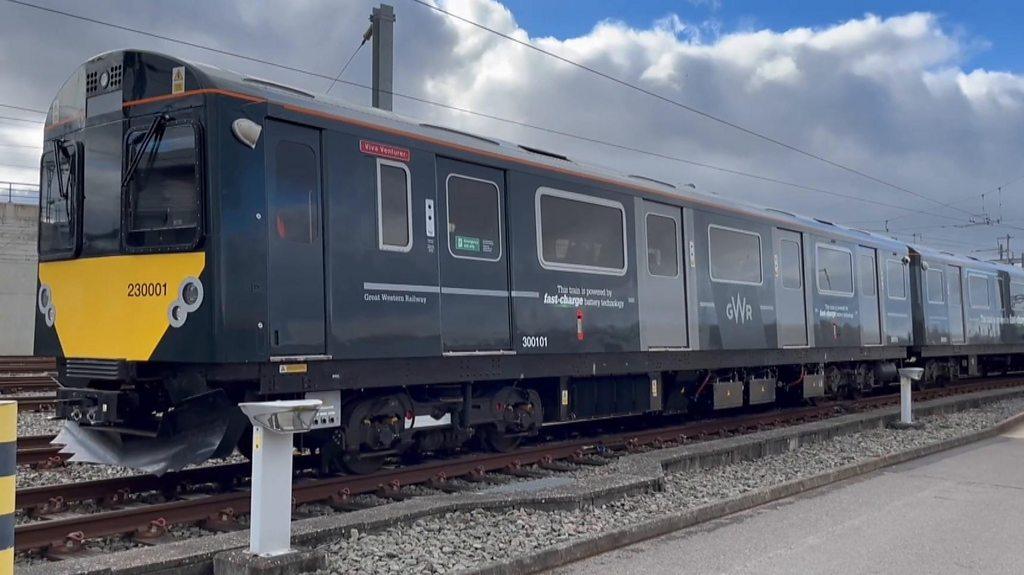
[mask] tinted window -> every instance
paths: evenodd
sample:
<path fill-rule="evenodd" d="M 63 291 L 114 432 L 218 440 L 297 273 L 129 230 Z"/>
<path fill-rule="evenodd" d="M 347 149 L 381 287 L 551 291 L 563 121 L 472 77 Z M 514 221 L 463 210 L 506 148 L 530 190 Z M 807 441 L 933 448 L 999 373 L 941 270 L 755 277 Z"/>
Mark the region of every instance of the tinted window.
<path fill-rule="evenodd" d="M 940 304 L 945 302 L 945 292 L 943 282 L 943 272 L 938 269 L 929 269 L 926 271 L 927 297 L 929 303 L 933 303 Z"/>
<path fill-rule="evenodd" d="M 972 307 L 979 308 L 990 308 L 990 297 L 988 279 L 984 276 L 973 274 L 968 274 L 968 287 L 970 303 Z"/>
<path fill-rule="evenodd" d="M 378 159 L 378 239 L 380 249 L 395 251 L 408 251 L 411 247 L 411 224 L 410 215 L 411 193 L 407 169 L 402 165 L 386 163 Z"/>
<path fill-rule="evenodd" d="M 314 224 L 317 220 L 316 210 L 318 182 L 316 181 L 318 170 L 315 152 L 307 145 L 286 141 L 280 141 L 276 151 L 276 164 L 274 206 L 274 224 L 277 235 L 280 239 L 302 243 L 312 243 L 317 236 Z"/>
<path fill-rule="evenodd" d="M 542 263 L 568 269 L 621 272 L 626 268 L 624 237 L 624 210 L 617 204 L 593 203 L 581 196 L 565 197 L 541 192 L 539 196 L 539 212 Z"/>
<path fill-rule="evenodd" d="M 134 132 L 129 139 L 129 157 L 135 157 L 138 152 L 142 155 L 128 185 L 128 209 L 126 243 L 131 246 L 170 246 L 192 244 L 197 237 L 200 218 L 197 137 L 196 129 L 190 124 L 177 124 L 158 128 L 146 148 L 140 152 L 139 148 L 144 140 L 144 132 Z"/>
<path fill-rule="evenodd" d="M 783 287 L 793 289 L 798 289 L 802 287 L 802 256 L 800 246 L 797 242 L 786 240 L 780 241 L 780 273 Z"/>
<path fill-rule="evenodd" d="M 675 277 L 678 273 L 678 242 L 675 219 L 655 214 L 648 214 L 646 218 L 648 269 L 650 274 L 656 276 Z"/>
<path fill-rule="evenodd" d="M 448 232 L 449 249 L 454 256 L 496 261 L 500 259 L 502 247 L 499 204 L 500 198 L 498 187 L 492 182 L 452 175 L 447 182 Z"/>
<path fill-rule="evenodd" d="M 43 155 L 41 166 L 40 187 L 40 200 L 39 251 L 42 256 L 71 255 L 75 247 L 77 230 L 77 224 L 75 215 L 80 185 L 80 158 L 74 145 L 57 151 L 59 157 L 55 158 L 54 151 L 49 151 Z"/>
<path fill-rule="evenodd" d="M 866 296 L 873 297 L 877 295 L 877 283 L 875 259 L 872 255 L 858 255 L 858 272 L 861 284 L 862 294 Z"/>
<path fill-rule="evenodd" d="M 852 295 L 854 291 L 852 257 L 850 252 L 822 245 L 818 245 L 817 250 L 817 279 L 819 292 L 825 292 L 843 295 Z"/>
<path fill-rule="evenodd" d="M 905 266 L 901 262 L 894 260 L 886 260 L 886 270 L 887 294 L 889 298 L 893 298 L 902 299 L 906 298 Z"/>
<path fill-rule="evenodd" d="M 1015 317 L 1024 316 L 1024 283 L 1011 282 L 1010 287 L 1010 300 L 1011 308 Z"/>
<path fill-rule="evenodd" d="M 762 280 L 762 268 L 760 236 L 755 233 L 729 229 L 709 225 L 709 267 L 711 279 L 715 281 L 760 284 Z"/>

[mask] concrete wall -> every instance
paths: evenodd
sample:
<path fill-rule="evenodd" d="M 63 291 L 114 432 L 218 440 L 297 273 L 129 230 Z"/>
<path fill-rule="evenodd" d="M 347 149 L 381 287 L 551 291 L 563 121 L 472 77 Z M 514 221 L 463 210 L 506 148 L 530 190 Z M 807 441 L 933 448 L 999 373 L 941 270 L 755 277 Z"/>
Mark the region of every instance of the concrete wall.
<path fill-rule="evenodd" d="M 7 203 L 0 203 L 0 355 L 32 355 L 37 269 L 36 244 L 38 206 Z"/>

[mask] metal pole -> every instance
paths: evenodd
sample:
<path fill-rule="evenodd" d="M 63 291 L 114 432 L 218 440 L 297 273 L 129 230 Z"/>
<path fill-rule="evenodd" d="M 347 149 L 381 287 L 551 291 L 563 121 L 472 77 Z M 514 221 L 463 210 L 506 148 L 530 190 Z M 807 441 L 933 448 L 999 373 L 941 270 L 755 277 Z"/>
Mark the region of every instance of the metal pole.
<path fill-rule="evenodd" d="M 373 107 L 391 111 L 393 107 L 393 62 L 394 40 L 394 23 L 396 19 L 393 7 L 382 3 L 379 8 L 374 8 L 370 17 L 373 43 L 372 74 L 372 103 Z"/>
<path fill-rule="evenodd" d="M 901 395 L 901 423 L 908 425 L 913 424 L 912 409 L 912 381 L 909 376 L 901 375 L 900 379 Z"/>
<path fill-rule="evenodd" d="M 285 554 L 290 550 L 293 434 L 268 431 L 258 425 L 253 428 L 253 447 L 251 501 L 250 553 L 263 557 Z"/>

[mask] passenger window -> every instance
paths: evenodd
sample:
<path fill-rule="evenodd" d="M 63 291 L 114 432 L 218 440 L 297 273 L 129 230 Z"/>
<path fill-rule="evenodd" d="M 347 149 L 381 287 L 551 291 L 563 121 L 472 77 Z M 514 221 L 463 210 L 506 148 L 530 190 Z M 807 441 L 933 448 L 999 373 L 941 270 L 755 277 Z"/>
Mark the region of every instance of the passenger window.
<path fill-rule="evenodd" d="M 858 256 L 860 282 L 861 286 L 862 294 L 869 297 L 875 297 L 877 294 L 877 278 L 875 262 L 875 258 L 870 255 L 862 254 Z"/>
<path fill-rule="evenodd" d="M 711 279 L 717 282 L 755 284 L 760 285 L 763 279 L 760 235 L 755 233 L 712 225 L 708 228 L 709 242 L 709 271 Z"/>
<path fill-rule="evenodd" d="M 816 249 L 817 261 L 817 285 L 819 293 L 847 296 L 852 296 L 854 292 L 852 256 L 850 251 L 819 244 Z"/>
<path fill-rule="evenodd" d="M 886 260 L 886 279 L 887 283 L 886 290 L 888 297 L 892 299 L 906 299 L 906 285 L 905 266 L 902 262 L 895 260 Z"/>
<path fill-rule="evenodd" d="M 972 308 L 987 309 L 991 307 L 991 301 L 988 278 L 984 276 L 975 274 L 968 274 L 968 284 L 969 298 Z"/>
<path fill-rule="evenodd" d="M 190 246 L 197 240 L 200 223 L 200 185 L 198 159 L 198 135 L 195 126 L 189 123 L 166 125 L 156 131 L 146 150 L 141 151 L 142 155 L 127 186 L 127 217 L 126 244 L 132 247 Z M 134 131 L 128 138 L 128 157 L 135 157 L 145 139 L 145 131 Z"/>
<path fill-rule="evenodd" d="M 675 219 L 655 214 L 647 214 L 646 221 L 648 266 L 649 273 L 654 276 L 673 277 L 678 276 L 678 239 Z"/>
<path fill-rule="evenodd" d="M 316 237 L 315 223 L 318 219 L 317 209 L 318 169 L 315 152 L 308 145 L 287 141 L 282 141 L 277 144 L 276 155 L 275 184 L 273 224 L 278 238 L 283 240 L 308 244 L 312 243 Z"/>
<path fill-rule="evenodd" d="M 782 287 L 790 289 L 798 289 L 802 288 L 802 255 L 799 243 L 787 240 L 781 240 L 780 245 L 780 273 L 782 281 Z"/>
<path fill-rule="evenodd" d="M 937 304 L 941 304 L 945 303 L 944 276 L 943 272 L 938 269 L 931 268 L 926 271 L 927 297 L 929 303 Z"/>
<path fill-rule="evenodd" d="M 625 221 L 625 211 L 620 203 L 569 192 L 540 188 L 537 194 L 537 216 L 541 266 L 552 269 L 621 275 L 626 272 Z"/>
<path fill-rule="evenodd" d="M 500 216 L 500 196 L 498 186 L 493 182 L 451 174 L 447 180 L 448 242 L 450 252 L 454 257 L 497 261 L 501 259 L 502 246 Z"/>
<path fill-rule="evenodd" d="M 378 236 L 378 248 L 385 251 L 409 252 L 412 248 L 411 199 L 411 188 L 409 170 L 404 164 L 378 159 L 377 164 Z"/>

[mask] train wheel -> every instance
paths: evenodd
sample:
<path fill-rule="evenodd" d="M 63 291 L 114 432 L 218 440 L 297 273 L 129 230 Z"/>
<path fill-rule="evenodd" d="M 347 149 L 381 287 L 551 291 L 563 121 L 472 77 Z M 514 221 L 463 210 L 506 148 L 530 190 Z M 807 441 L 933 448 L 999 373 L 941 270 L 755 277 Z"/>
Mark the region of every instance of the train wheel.
<path fill-rule="evenodd" d="M 340 462 L 344 470 L 350 474 L 357 475 L 365 475 L 374 473 L 380 470 L 384 463 L 385 457 L 378 455 L 347 452 L 341 455 Z"/>
<path fill-rule="evenodd" d="M 482 445 L 489 450 L 501 453 L 507 453 L 518 449 L 522 442 L 522 436 L 516 435 L 511 435 L 505 432 L 498 431 L 494 426 L 485 426 L 479 430 L 479 435 Z"/>

